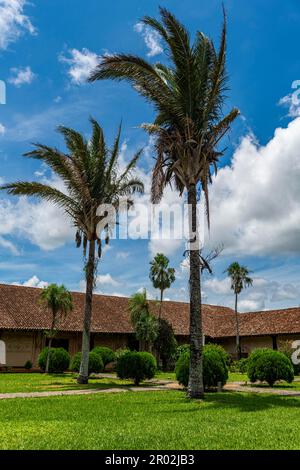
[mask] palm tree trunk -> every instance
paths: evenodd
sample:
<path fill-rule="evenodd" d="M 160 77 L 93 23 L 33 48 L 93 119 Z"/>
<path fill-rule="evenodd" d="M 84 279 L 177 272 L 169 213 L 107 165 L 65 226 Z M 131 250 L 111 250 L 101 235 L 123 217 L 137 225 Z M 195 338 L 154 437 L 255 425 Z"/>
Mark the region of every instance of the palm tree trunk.
<path fill-rule="evenodd" d="M 45 373 L 47 373 L 48 375 L 49 369 L 50 359 L 50 355 L 52 343 L 53 337 L 50 337 L 49 341 L 47 357 L 46 364 Z"/>
<path fill-rule="evenodd" d="M 236 327 L 236 349 L 238 360 L 242 359 L 241 358 L 241 352 L 240 339 L 239 324 L 239 320 L 237 307 L 238 299 L 238 294 L 235 294 L 235 309 Z"/>
<path fill-rule="evenodd" d="M 188 389 L 188 396 L 191 398 L 203 398 L 204 394 L 203 377 L 203 363 L 202 352 L 203 348 L 202 331 L 201 298 L 199 247 L 197 219 L 197 194 L 195 185 L 191 185 L 188 189 L 189 219 L 190 253 L 190 276 L 189 280 L 190 286 L 190 367 Z M 191 246 L 192 243 L 197 246 Z"/>
<path fill-rule="evenodd" d="M 87 384 L 89 375 L 88 371 L 89 363 L 90 341 L 90 331 L 92 312 L 92 301 L 94 284 L 95 262 L 95 241 L 91 240 L 89 243 L 89 252 L 88 261 L 86 267 L 86 291 L 84 313 L 83 333 L 82 338 L 82 355 L 79 375 L 77 381 L 80 384 Z"/>
<path fill-rule="evenodd" d="M 161 290 L 160 293 L 160 300 L 159 315 L 159 319 L 161 319 L 162 306 L 163 298 L 163 290 Z"/>

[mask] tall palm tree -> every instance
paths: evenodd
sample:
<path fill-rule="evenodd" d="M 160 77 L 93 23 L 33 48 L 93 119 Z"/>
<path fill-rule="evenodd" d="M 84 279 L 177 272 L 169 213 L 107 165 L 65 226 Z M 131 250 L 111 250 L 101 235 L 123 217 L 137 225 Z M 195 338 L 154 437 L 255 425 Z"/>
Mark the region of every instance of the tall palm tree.
<path fill-rule="evenodd" d="M 103 130 L 95 120 L 91 118 L 92 130 L 91 140 L 86 140 L 80 133 L 72 129 L 61 126 L 57 129 L 63 136 L 69 153 L 66 154 L 56 149 L 40 144 L 35 144 L 35 150 L 24 155 L 41 161 L 49 166 L 64 182 L 66 189 L 65 194 L 52 186 L 35 182 L 18 182 L 2 186 L 9 194 L 18 195 L 36 196 L 51 202 L 63 209 L 71 219 L 76 231 L 76 244 L 79 248 L 83 242 L 84 258 L 88 249 L 88 256 L 85 265 L 86 287 L 82 343 L 82 357 L 78 383 L 83 384 L 88 383 L 88 367 L 90 344 L 90 330 L 92 310 L 92 300 L 97 264 L 96 247 L 99 260 L 102 254 L 102 236 L 106 237 L 104 242 L 109 243 L 109 236 L 112 224 L 107 219 L 107 212 L 99 213 L 98 208 L 102 205 L 112 205 L 117 211 L 119 207 L 119 198 L 126 196 L 130 205 L 132 195 L 137 192 L 143 192 L 143 183 L 137 178 L 131 175 L 141 154 L 140 150 L 121 172 L 118 167 L 119 147 L 121 127 L 118 132 L 112 149 L 108 149 L 105 142 Z"/>
<path fill-rule="evenodd" d="M 163 298 L 163 294 L 166 289 L 170 288 L 171 284 L 175 281 L 175 269 L 169 267 L 169 259 L 165 255 L 161 253 L 157 253 L 153 260 L 150 263 L 151 267 L 149 276 L 155 289 L 160 289 L 160 300 L 159 315 L 159 319 L 161 318 L 161 314 Z"/>
<path fill-rule="evenodd" d="M 245 266 L 241 266 L 238 262 L 234 262 L 229 266 L 225 272 L 227 273 L 231 280 L 231 288 L 234 292 L 235 296 L 235 308 L 236 330 L 236 351 L 239 360 L 241 357 L 240 334 L 239 324 L 238 303 L 238 296 L 242 291 L 245 288 L 252 286 L 254 280 L 249 276 L 250 272 Z"/>
<path fill-rule="evenodd" d="M 154 30 L 164 42 L 166 57 L 165 63 L 152 64 L 140 57 L 127 54 L 115 54 L 103 57 L 95 70 L 90 77 L 90 81 L 112 79 L 117 81 L 126 80 L 149 102 L 153 105 L 156 112 L 154 123 L 141 125 L 147 132 L 156 138 L 156 150 L 157 156 L 152 177 L 152 203 L 158 203 L 162 196 L 164 188 L 167 184 L 173 184 L 181 195 L 186 190 L 190 210 L 189 219 L 190 244 L 189 248 L 190 264 L 190 335 L 191 356 L 188 392 L 189 396 L 195 398 L 203 397 L 202 348 L 203 336 L 202 331 L 200 269 L 197 210 L 197 204 L 200 188 L 204 192 L 206 203 L 207 218 L 209 226 L 209 210 L 208 187 L 212 177 L 212 171 L 217 169 L 217 163 L 223 152 L 217 148 L 219 143 L 239 113 L 236 107 L 224 116 L 222 112 L 225 94 L 227 78 L 225 69 L 226 55 L 226 23 L 225 18 L 218 52 L 212 41 L 198 30 L 193 44 L 187 30 L 167 9 L 160 8 L 161 21 L 147 16 L 141 21 L 145 26 Z"/>
<path fill-rule="evenodd" d="M 52 316 L 51 329 L 46 333 L 49 339 L 48 350 L 45 372 L 48 373 L 49 369 L 50 353 L 53 339 L 57 333 L 59 326 L 60 321 L 73 309 L 73 305 L 71 293 L 66 289 L 64 285 L 59 286 L 56 284 L 51 284 L 44 288 L 40 295 L 40 300 L 43 305 L 51 312 Z"/>

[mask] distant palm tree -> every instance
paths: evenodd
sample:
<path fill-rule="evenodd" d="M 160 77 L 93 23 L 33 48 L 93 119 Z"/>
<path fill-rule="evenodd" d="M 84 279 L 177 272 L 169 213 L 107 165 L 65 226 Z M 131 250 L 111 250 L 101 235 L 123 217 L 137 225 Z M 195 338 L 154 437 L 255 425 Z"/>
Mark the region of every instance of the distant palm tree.
<path fill-rule="evenodd" d="M 158 203 L 162 196 L 165 186 L 172 183 L 181 195 L 186 189 L 190 211 L 189 217 L 190 259 L 190 338 L 191 354 L 188 393 L 191 398 L 203 397 L 202 347 L 203 341 L 201 307 L 200 264 L 199 253 L 197 204 L 200 187 L 204 191 L 206 203 L 207 217 L 209 226 L 209 210 L 208 187 L 212 179 L 211 165 L 216 170 L 218 161 L 223 152 L 216 148 L 240 112 L 235 108 L 224 116 L 222 110 L 225 96 L 227 77 L 225 69 L 226 55 L 226 21 L 224 21 L 219 52 L 215 48 L 213 42 L 198 30 L 193 44 L 186 28 L 166 9 L 160 8 L 161 21 L 147 16 L 141 21 L 145 26 L 154 30 L 161 38 L 165 45 L 166 63 L 157 63 L 153 65 L 140 57 L 127 54 L 115 54 L 104 56 L 89 80 L 113 79 L 117 81 L 126 80 L 148 101 L 155 107 L 156 117 L 153 124 L 143 124 L 143 128 L 156 138 L 156 147 L 157 157 L 152 178 L 152 202 Z"/>
<path fill-rule="evenodd" d="M 40 160 L 48 165 L 64 182 L 66 189 L 65 193 L 51 186 L 36 182 L 18 182 L 1 186 L 10 194 L 19 195 L 36 196 L 51 202 L 64 210 L 71 219 L 76 229 L 76 244 L 79 248 L 83 242 L 84 257 L 88 248 L 88 259 L 85 265 L 86 289 L 82 343 L 82 357 L 78 383 L 83 384 L 88 383 L 88 367 L 90 344 L 90 330 L 92 310 L 92 300 L 97 262 L 95 250 L 98 246 L 98 259 L 101 258 L 102 252 L 101 248 L 102 244 L 101 238 L 104 234 L 106 243 L 108 243 L 111 224 L 105 222 L 108 213 L 98 214 L 99 205 L 107 204 L 112 205 L 118 210 L 119 198 L 123 196 L 129 197 L 128 203 L 132 202 L 129 198 L 136 192 L 143 192 L 143 184 L 137 177 L 132 177 L 132 173 L 140 156 L 141 150 L 136 154 L 123 171 L 119 171 L 118 167 L 119 147 L 121 127 L 119 130 L 112 149 L 108 149 L 105 142 L 103 130 L 95 120 L 91 119 L 93 132 L 90 140 L 86 140 L 80 133 L 72 129 L 61 126 L 57 129 L 64 137 L 69 154 L 65 154 L 58 150 L 41 144 L 35 144 L 36 149 L 24 155 Z M 105 225 L 101 229 L 99 224 Z"/>
<path fill-rule="evenodd" d="M 169 267 L 169 259 L 165 255 L 161 253 L 157 253 L 153 260 L 150 263 L 151 267 L 149 276 L 155 289 L 160 289 L 160 300 L 159 315 L 159 319 L 161 318 L 161 314 L 163 298 L 163 294 L 166 289 L 170 288 L 171 284 L 175 281 L 175 269 Z"/>
<path fill-rule="evenodd" d="M 236 348 L 238 359 L 242 358 L 241 357 L 240 334 L 239 326 L 238 307 L 238 295 L 242 292 L 243 288 L 246 288 L 253 285 L 253 280 L 249 277 L 250 271 L 246 267 L 242 266 L 237 262 L 233 262 L 225 271 L 231 280 L 231 288 L 235 294 L 235 307 L 236 329 Z"/>
<path fill-rule="evenodd" d="M 48 350 L 45 372 L 48 373 L 49 369 L 50 353 L 53 339 L 57 333 L 59 329 L 59 325 L 62 319 L 64 319 L 69 312 L 73 309 L 73 305 L 71 293 L 66 289 L 64 285 L 59 286 L 56 284 L 51 284 L 44 288 L 40 295 L 40 300 L 43 305 L 51 312 L 52 316 L 51 329 L 46 333 L 49 339 Z"/>

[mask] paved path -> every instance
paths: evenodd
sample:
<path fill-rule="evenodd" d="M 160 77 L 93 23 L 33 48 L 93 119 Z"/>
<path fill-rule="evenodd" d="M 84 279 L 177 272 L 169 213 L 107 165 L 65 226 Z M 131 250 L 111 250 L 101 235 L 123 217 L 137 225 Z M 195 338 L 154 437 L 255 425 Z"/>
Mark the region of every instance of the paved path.
<path fill-rule="evenodd" d="M 92 395 L 102 393 L 114 393 L 155 391 L 178 390 L 182 390 L 182 387 L 176 382 L 169 380 L 157 380 L 153 380 L 148 382 L 154 385 L 148 386 L 123 386 L 105 389 L 101 388 L 97 389 L 72 390 L 54 391 L 19 393 L 8 393 L 0 394 L 0 400 L 19 398 L 37 398 L 61 396 Z M 224 391 L 229 391 L 249 393 L 271 394 L 283 396 L 287 396 L 300 397 L 300 391 L 287 390 L 281 389 L 275 389 L 243 385 L 245 384 L 242 382 L 229 382 L 224 387 Z"/>

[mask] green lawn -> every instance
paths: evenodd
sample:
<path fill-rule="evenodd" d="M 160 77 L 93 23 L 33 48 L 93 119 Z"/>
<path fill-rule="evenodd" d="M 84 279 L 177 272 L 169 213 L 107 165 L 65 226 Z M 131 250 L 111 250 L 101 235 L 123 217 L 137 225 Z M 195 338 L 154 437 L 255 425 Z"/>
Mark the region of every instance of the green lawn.
<path fill-rule="evenodd" d="M 204 402 L 189 402 L 183 392 L 171 391 L 161 392 L 131 392 L 116 394 L 101 394 L 85 396 L 54 397 L 50 398 L 5 400 L 0 402 L 0 449 L 172 449 L 300 449 L 300 398 L 238 393 L 208 393 Z"/>

